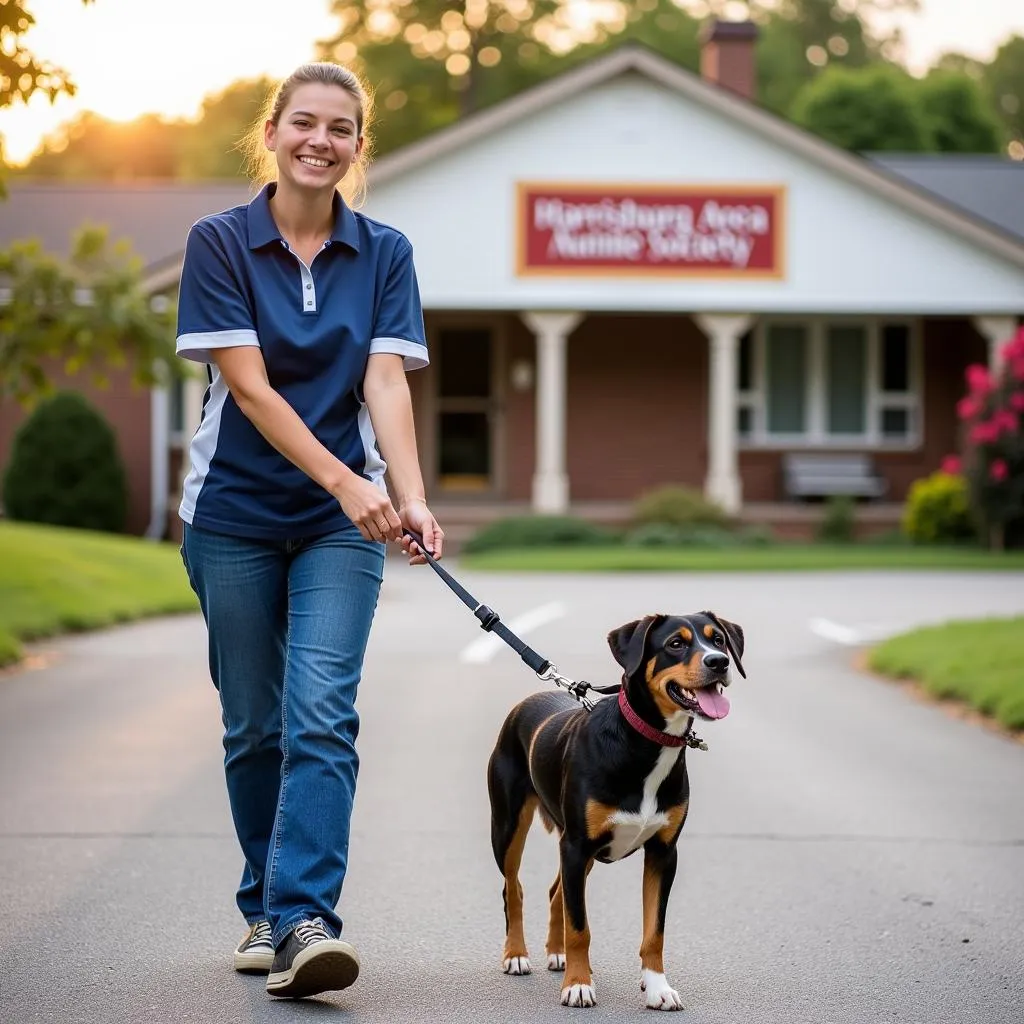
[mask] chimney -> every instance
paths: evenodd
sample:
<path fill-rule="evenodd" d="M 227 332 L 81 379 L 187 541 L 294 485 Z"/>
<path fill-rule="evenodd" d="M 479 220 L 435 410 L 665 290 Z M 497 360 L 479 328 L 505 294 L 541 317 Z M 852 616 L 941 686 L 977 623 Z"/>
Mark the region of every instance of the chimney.
<path fill-rule="evenodd" d="M 701 45 L 701 75 L 706 80 L 736 93 L 749 100 L 755 100 L 757 89 L 755 50 L 758 28 L 752 21 L 735 22 L 713 19 L 702 26 L 699 37 Z"/>

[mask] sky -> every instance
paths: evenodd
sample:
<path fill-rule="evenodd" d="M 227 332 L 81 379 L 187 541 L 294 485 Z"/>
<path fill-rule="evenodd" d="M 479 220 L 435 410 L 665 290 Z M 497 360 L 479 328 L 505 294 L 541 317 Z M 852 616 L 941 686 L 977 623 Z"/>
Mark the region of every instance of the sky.
<path fill-rule="evenodd" d="M 292 0 L 268 6 L 277 13 L 273 19 L 256 15 L 263 5 L 245 0 L 99 0 L 86 7 L 78 0 L 32 0 L 29 8 L 37 22 L 24 41 L 33 52 L 68 71 L 78 86 L 78 95 L 51 103 L 38 94 L 28 106 L 18 105 L 0 112 L 0 129 L 8 162 L 23 163 L 47 133 L 86 108 L 112 119 L 129 120 L 147 111 L 171 117 L 193 117 L 205 97 L 242 78 L 282 77 L 313 56 L 315 42 L 333 33 L 334 20 L 327 15 L 327 0 Z M 921 0 L 921 12 L 897 19 L 906 39 L 907 64 L 920 74 L 939 53 L 952 48 L 986 60 L 1013 33 L 1024 35 L 1024 0 Z"/>

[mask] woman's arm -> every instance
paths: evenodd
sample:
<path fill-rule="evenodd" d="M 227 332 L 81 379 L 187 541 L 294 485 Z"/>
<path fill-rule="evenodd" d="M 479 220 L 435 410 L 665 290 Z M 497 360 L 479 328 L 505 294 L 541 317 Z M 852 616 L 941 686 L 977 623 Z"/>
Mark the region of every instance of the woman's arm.
<path fill-rule="evenodd" d="M 423 481 L 418 457 L 411 398 L 401 355 L 386 353 L 376 353 L 369 356 L 363 382 L 363 392 L 373 428 L 388 469 L 395 494 L 402 526 L 415 530 L 423 537 L 424 545 L 435 557 L 440 557 L 443 544 L 443 532 L 426 505 Z M 423 562 L 423 558 L 414 558 L 413 562 Z"/>
<path fill-rule="evenodd" d="M 344 511 L 366 539 L 382 542 L 401 539 L 402 523 L 386 493 L 351 470 L 317 439 L 290 405 L 269 383 L 262 352 L 255 346 L 215 349 L 211 354 L 240 410 L 274 448 L 336 498 Z"/>

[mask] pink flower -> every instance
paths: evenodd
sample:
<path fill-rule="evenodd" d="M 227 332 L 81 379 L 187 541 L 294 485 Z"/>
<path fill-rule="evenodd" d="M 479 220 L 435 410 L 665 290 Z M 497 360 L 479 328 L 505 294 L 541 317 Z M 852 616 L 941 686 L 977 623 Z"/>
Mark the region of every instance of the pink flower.
<path fill-rule="evenodd" d="M 1024 412 L 1024 392 L 1013 392 L 1009 397 L 1009 403 L 1011 408 L 1019 412 Z"/>
<path fill-rule="evenodd" d="M 971 430 L 970 435 L 971 441 L 976 444 L 991 444 L 998 440 L 999 434 L 998 426 L 994 423 L 990 421 L 976 424 Z"/>
<path fill-rule="evenodd" d="M 1001 409 L 995 412 L 992 419 L 993 425 L 997 428 L 1000 433 L 1012 433 L 1016 431 L 1017 427 L 1017 418 L 1012 411 L 1005 409 Z"/>
<path fill-rule="evenodd" d="M 967 420 L 971 419 L 977 415 L 980 410 L 979 404 L 973 397 L 963 397 L 957 404 L 956 411 L 960 419 Z"/>
<path fill-rule="evenodd" d="M 980 395 L 984 395 L 994 387 L 992 377 L 987 367 L 981 364 L 970 364 L 965 371 L 965 376 L 971 392 Z"/>
<path fill-rule="evenodd" d="M 1002 482 L 1008 477 L 1008 467 L 1006 461 L 1002 459 L 995 459 L 990 466 L 990 475 L 991 479 L 997 482 Z"/>
<path fill-rule="evenodd" d="M 956 476 L 961 474 L 962 468 L 962 463 L 960 457 L 956 455 L 947 455 L 943 460 L 941 464 L 941 472 L 950 475 Z"/>

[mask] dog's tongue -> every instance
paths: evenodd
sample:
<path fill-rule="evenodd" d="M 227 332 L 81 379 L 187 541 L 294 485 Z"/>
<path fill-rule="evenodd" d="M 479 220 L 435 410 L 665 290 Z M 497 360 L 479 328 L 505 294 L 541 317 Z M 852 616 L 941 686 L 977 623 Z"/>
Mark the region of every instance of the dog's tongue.
<path fill-rule="evenodd" d="M 726 696 L 712 688 L 697 688 L 694 693 L 701 710 L 708 718 L 717 719 L 725 717 L 730 709 L 730 703 Z"/>

